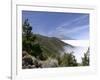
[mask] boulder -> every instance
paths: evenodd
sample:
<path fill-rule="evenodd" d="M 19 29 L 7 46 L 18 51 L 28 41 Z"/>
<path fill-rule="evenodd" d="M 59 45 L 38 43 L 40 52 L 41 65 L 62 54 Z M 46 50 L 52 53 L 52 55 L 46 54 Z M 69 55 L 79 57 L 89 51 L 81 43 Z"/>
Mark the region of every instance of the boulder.
<path fill-rule="evenodd" d="M 36 59 L 35 57 L 28 54 L 26 56 L 25 54 L 23 58 L 22 56 L 22 64 L 23 68 L 31 68 L 32 65 L 33 67 L 34 63 L 35 65 Z"/>
<path fill-rule="evenodd" d="M 50 58 L 48 60 L 44 61 L 39 61 L 38 64 L 40 64 L 42 68 L 46 68 L 57 67 L 58 65 L 58 60 Z"/>
<path fill-rule="evenodd" d="M 29 54 L 25 51 L 22 51 L 22 57 L 23 57 Z"/>

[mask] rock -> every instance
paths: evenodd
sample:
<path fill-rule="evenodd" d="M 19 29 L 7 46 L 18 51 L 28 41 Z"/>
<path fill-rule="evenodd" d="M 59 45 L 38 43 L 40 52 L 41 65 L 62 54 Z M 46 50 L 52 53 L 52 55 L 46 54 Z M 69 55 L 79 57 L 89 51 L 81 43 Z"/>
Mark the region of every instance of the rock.
<path fill-rule="evenodd" d="M 22 68 L 25 69 L 38 68 L 46 68 L 57 67 L 58 65 L 58 60 L 51 58 L 46 59 L 48 60 L 43 61 L 38 59 L 33 56 L 29 55 L 26 51 L 23 51 L 22 54 Z"/>
<path fill-rule="evenodd" d="M 36 68 L 36 66 L 35 65 L 31 65 L 31 68 Z"/>
<path fill-rule="evenodd" d="M 32 68 L 36 61 L 36 58 L 28 54 L 26 56 L 25 54 L 23 58 L 22 56 L 22 65 L 24 69 L 27 68 L 31 68 L 32 65 Z"/>
<path fill-rule="evenodd" d="M 29 54 L 25 51 L 22 51 L 22 57 L 23 57 Z"/>
<path fill-rule="evenodd" d="M 52 59 L 50 57 L 49 59 L 45 61 L 41 61 L 37 62 L 41 65 L 42 68 L 46 68 L 57 67 L 58 65 L 58 61 L 56 59 Z"/>

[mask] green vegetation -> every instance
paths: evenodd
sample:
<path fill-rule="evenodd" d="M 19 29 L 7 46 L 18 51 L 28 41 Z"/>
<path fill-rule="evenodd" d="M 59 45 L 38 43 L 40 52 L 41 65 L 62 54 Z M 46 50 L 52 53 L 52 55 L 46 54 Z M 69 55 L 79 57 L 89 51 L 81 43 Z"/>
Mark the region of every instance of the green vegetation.
<path fill-rule="evenodd" d="M 32 31 L 32 27 L 30 25 L 28 21 L 28 19 L 26 19 L 23 25 L 23 31 L 22 35 L 23 39 L 22 37 L 23 41 L 22 39 L 23 51 L 25 51 L 29 53 L 29 54 L 36 57 L 36 58 L 43 59 L 42 51 L 40 46 L 39 43 L 35 43 L 36 36 L 30 31 Z"/>
<path fill-rule="evenodd" d="M 51 67 L 64 67 L 75 66 L 79 66 L 75 57 L 73 54 L 73 52 L 71 53 L 65 53 L 64 50 L 64 46 L 66 46 L 70 48 L 75 48 L 71 45 L 63 42 L 61 40 L 55 37 L 48 37 L 38 34 L 36 34 L 32 32 L 32 28 L 30 24 L 29 23 L 28 19 L 26 19 L 22 25 L 23 30 L 22 35 L 22 67 L 23 69 L 32 68 L 36 68 Z M 86 55 L 90 52 L 88 50 L 84 55 L 84 57 L 82 59 L 82 63 L 79 64 L 85 66 L 88 65 L 89 65 L 89 56 Z M 63 52 L 63 56 L 62 54 Z"/>
<path fill-rule="evenodd" d="M 78 66 L 78 64 L 76 60 L 74 55 L 72 54 L 74 53 L 66 53 L 60 58 L 58 58 L 59 64 L 61 66 L 65 67 L 74 66 Z"/>
<path fill-rule="evenodd" d="M 89 66 L 89 47 L 86 53 L 84 53 L 84 57 L 82 57 L 82 65 L 85 66 Z"/>

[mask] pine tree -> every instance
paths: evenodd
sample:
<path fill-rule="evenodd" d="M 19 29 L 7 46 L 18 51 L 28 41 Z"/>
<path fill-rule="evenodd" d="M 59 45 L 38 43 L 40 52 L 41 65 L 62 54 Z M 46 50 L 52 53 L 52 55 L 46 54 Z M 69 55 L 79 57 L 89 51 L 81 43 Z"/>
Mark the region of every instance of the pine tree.
<path fill-rule="evenodd" d="M 89 47 L 86 53 L 84 53 L 84 57 L 82 57 L 82 65 L 85 66 L 89 66 Z"/>
<path fill-rule="evenodd" d="M 62 59 L 59 59 L 61 67 L 62 66 L 78 66 L 77 60 L 76 60 L 74 55 L 72 54 L 74 53 L 66 53 L 60 58 Z"/>
<path fill-rule="evenodd" d="M 74 53 L 70 53 L 69 55 L 68 53 L 68 65 L 71 66 L 77 66 L 77 60 L 76 60 L 74 55 L 72 54 Z"/>
<path fill-rule="evenodd" d="M 43 54 L 42 55 L 42 50 L 39 44 L 40 43 L 35 43 L 36 36 L 32 33 L 32 28 L 30 24 L 29 23 L 28 19 L 26 19 L 23 24 L 22 27 L 23 27 L 22 38 L 22 45 L 23 49 L 22 47 L 23 51 L 27 51 L 30 55 L 35 56 L 37 58 L 41 59 L 41 58 Z"/>

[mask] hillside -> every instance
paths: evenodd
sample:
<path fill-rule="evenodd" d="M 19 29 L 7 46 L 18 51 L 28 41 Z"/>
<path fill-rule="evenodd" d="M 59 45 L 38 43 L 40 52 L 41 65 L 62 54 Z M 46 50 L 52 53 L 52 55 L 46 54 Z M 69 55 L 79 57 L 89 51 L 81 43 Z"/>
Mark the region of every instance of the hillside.
<path fill-rule="evenodd" d="M 74 48 L 75 47 L 69 44 L 65 43 L 59 39 L 55 37 L 49 37 L 38 34 L 34 34 L 32 35 L 36 37 L 34 42 L 34 46 L 35 48 L 35 44 L 39 44 L 40 48 L 37 47 L 37 50 L 36 47 L 33 51 L 36 49 L 36 51 L 37 52 L 33 53 L 33 55 L 30 54 L 25 51 L 22 52 L 22 57 L 23 55 L 22 59 L 23 61 L 22 65 L 23 69 L 32 68 L 43 68 L 56 67 L 71 66 L 76 66 L 76 62 L 74 62 L 73 65 L 69 65 L 73 63 L 71 61 L 71 63 L 67 63 L 71 60 L 68 59 L 72 59 L 73 61 L 72 56 L 74 55 L 67 53 L 66 55 L 66 52 Z M 38 50 L 42 50 L 41 52 L 41 56 L 40 53 L 39 52 L 38 54 Z M 40 56 L 39 58 L 34 55 L 35 54 L 38 56 Z M 66 46 L 66 51 L 65 49 Z"/>
<path fill-rule="evenodd" d="M 42 35 L 36 34 L 35 33 L 36 39 L 35 41 L 39 43 L 43 51 L 43 52 L 45 55 L 54 56 L 61 55 L 59 54 L 64 53 L 65 50 L 64 49 L 65 45 L 67 49 L 67 46 L 69 50 L 69 48 L 73 48 L 75 47 L 69 44 L 65 43 L 59 39 L 55 37 L 47 37 Z"/>
<path fill-rule="evenodd" d="M 75 49 L 75 47 L 71 45 L 60 40 L 59 38 L 53 37 L 44 36 L 39 34 L 34 34 L 36 33 L 32 32 L 32 28 L 29 23 L 28 20 L 29 19 L 26 19 L 22 26 L 23 27 L 22 38 L 22 67 L 23 69 L 38 68 L 44 68 L 57 67 L 61 67 L 76 66 L 78 65 L 74 55 L 73 56 L 72 52 L 68 53 L 69 50 L 73 50 L 74 47 Z"/>

